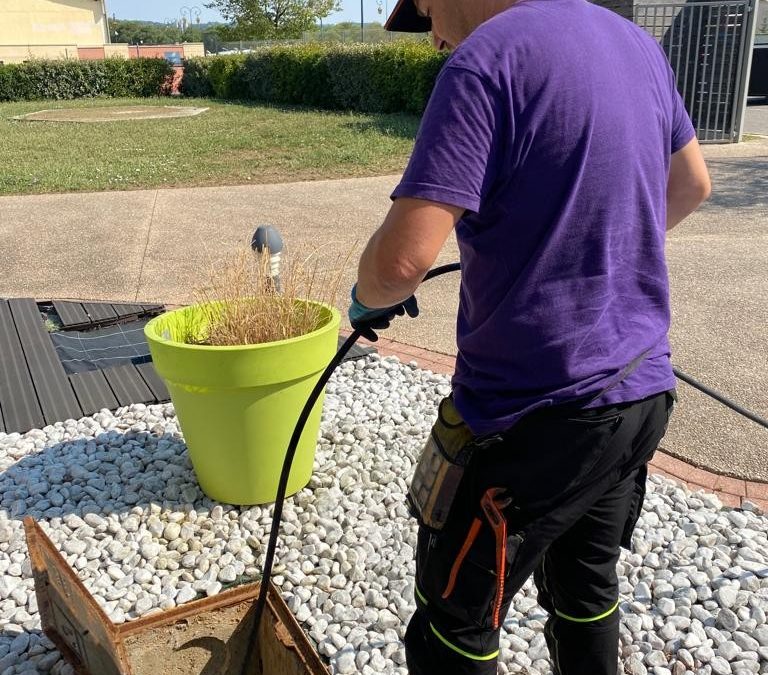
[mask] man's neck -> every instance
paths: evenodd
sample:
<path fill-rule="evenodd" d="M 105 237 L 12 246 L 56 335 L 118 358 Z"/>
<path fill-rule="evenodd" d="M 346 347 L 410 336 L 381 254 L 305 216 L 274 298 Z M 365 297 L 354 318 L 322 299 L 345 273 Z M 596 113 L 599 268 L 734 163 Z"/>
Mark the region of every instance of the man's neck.
<path fill-rule="evenodd" d="M 508 9 L 519 2 L 521 0 L 481 0 L 480 4 L 482 7 L 482 22 L 486 21 L 496 15 Z"/>

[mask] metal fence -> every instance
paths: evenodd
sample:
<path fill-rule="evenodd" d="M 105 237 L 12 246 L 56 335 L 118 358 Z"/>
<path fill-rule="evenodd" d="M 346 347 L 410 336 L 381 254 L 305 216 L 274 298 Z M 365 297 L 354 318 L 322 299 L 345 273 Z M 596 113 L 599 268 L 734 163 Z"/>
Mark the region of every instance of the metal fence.
<path fill-rule="evenodd" d="M 677 85 L 701 142 L 738 142 L 740 138 L 756 19 L 756 0 L 719 1 L 634 5 L 634 20 L 661 43 L 676 75 Z"/>

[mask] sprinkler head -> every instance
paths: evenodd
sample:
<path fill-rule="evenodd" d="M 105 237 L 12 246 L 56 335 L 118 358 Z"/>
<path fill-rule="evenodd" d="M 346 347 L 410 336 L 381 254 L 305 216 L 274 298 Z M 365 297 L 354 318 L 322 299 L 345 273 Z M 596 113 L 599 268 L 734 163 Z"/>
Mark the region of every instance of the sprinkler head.
<path fill-rule="evenodd" d="M 276 228 L 270 225 L 261 225 L 256 230 L 252 238 L 251 249 L 262 255 L 265 251 L 269 256 L 269 274 L 270 280 L 267 282 L 270 289 L 277 292 L 281 292 L 280 269 L 280 265 L 281 253 L 283 249 L 283 242 L 281 237 Z"/>
<path fill-rule="evenodd" d="M 280 253 L 283 249 L 283 241 L 277 229 L 270 225 L 261 225 L 256 230 L 252 238 L 251 247 L 254 251 L 261 253 L 266 249 L 271 254 Z"/>

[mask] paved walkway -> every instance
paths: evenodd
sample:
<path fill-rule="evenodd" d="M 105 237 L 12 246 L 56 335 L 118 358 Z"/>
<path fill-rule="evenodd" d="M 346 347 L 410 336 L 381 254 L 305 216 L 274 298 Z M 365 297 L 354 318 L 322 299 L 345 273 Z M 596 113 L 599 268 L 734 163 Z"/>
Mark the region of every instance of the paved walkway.
<path fill-rule="evenodd" d="M 0 197 L 0 296 L 113 300 L 182 304 L 194 300 L 194 289 L 205 283 L 209 267 L 220 267 L 223 257 L 248 242 L 257 224 L 274 223 L 295 252 L 319 246 L 322 265 L 339 268 L 355 239 L 359 246 L 342 271 L 342 296 L 353 282 L 359 251 L 385 215 L 396 176 L 374 178 L 275 185 L 9 197 Z M 715 185 L 713 199 L 669 236 L 668 253 L 673 298 L 672 359 L 679 368 L 763 416 L 768 418 L 768 306 L 768 138 L 734 146 L 705 146 Z M 739 479 L 768 481 L 768 432 L 684 385 L 680 386 L 681 403 L 665 442 L 668 453 L 691 463 Z M 423 315 L 416 321 L 397 321 L 388 336 L 400 342 L 448 355 L 455 354 L 454 329 L 459 277 L 453 275 L 426 284 L 419 294 Z M 455 241 L 449 241 L 439 262 L 458 259 Z"/>

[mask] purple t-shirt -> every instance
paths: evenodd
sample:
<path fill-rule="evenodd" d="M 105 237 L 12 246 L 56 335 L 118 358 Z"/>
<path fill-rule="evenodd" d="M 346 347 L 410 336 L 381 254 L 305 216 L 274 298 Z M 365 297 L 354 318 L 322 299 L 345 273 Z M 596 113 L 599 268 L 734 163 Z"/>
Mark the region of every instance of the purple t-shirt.
<path fill-rule="evenodd" d="M 610 11 L 583 0 L 524 0 L 479 26 L 452 55 L 441 72 L 423 118 L 411 161 L 393 197 L 418 197 L 467 209 L 456 230 L 461 254 L 462 277 L 457 328 L 458 356 L 453 384 L 456 405 L 475 434 L 502 431 L 534 408 L 597 396 L 589 406 L 637 400 L 675 387 L 668 338 L 670 315 L 668 279 L 664 253 L 666 230 L 666 187 L 671 155 L 692 140 L 695 132 L 674 84 L 673 74 L 660 46 L 640 28 Z M 600 395 L 620 378 L 624 369 L 644 353 L 643 361 L 625 379 Z"/>

